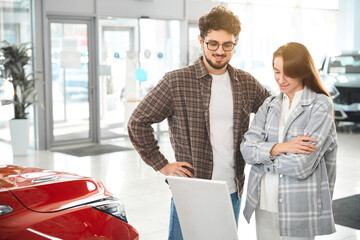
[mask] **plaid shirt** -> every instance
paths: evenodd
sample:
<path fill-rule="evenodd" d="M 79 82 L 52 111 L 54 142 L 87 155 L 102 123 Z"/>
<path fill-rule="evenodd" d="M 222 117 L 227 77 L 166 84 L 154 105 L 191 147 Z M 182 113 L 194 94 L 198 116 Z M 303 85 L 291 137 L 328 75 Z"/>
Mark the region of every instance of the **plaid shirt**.
<path fill-rule="evenodd" d="M 278 135 L 279 119 L 283 94 L 276 97 L 269 97 L 259 109 L 253 121 L 249 130 L 244 136 L 241 146 L 241 151 L 246 162 L 252 165 L 248 183 L 247 197 L 243 214 L 249 223 L 253 211 L 259 206 L 261 180 L 263 175 L 273 171 L 279 174 L 278 199 L 280 236 L 305 237 L 330 234 L 335 231 L 332 209 L 332 199 L 336 174 L 336 164 L 337 138 L 335 124 L 333 117 L 333 101 L 324 94 L 318 94 L 305 87 L 299 103 L 289 117 L 284 128 L 284 142 L 288 142 L 298 136 L 302 136 L 306 134 L 318 140 L 315 144 L 317 151 L 309 155 L 288 153 L 277 155 L 274 159 L 269 157 L 272 148 L 278 141 Z"/>
<path fill-rule="evenodd" d="M 167 73 L 159 83 L 147 94 L 134 111 L 128 122 L 128 130 L 130 138 L 135 148 L 145 162 L 157 171 L 164 167 L 169 162 L 160 151 L 151 125 L 168 119 L 170 140 L 174 150 L 176 162 L 188 162 L 193 165 L 196 178 L 211 179 L 213 168 L 213 156 L 210 138 L 209 106 L 211 94 L 212 78 L 206 69 L 202 57 L 197 60 L 195 64 L 184 68 Z M 271 94 L 251 75 L 239 69 L 235 69 L 228 65 L 227 69 L 230 75 L 234 106 L 233 110 L 234 122 L 234 152 L 237 189 L 239 197 L 241 196 L 244 182 L 244 169 L 245 163 L 240 152 L 240 145 L 243 135 L 247 131 L 249 124 L 249 116 L 251 112 L 256 112 L 265 99 Z"/>

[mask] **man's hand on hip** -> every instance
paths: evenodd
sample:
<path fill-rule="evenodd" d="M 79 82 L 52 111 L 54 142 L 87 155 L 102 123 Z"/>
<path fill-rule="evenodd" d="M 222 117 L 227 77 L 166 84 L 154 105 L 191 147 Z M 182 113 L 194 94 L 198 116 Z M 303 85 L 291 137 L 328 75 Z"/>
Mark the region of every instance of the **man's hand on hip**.
<path fill-rule="evenodd" d="M 187 162 L 175 162 L 173 163 L 169 163 L 159 170 L 159 172 L 167 176 L 170 175 L 180 175 L 184 177 L 194 177 L 194 174 L 188 169 L 193 169 L 193 165 Z"/>

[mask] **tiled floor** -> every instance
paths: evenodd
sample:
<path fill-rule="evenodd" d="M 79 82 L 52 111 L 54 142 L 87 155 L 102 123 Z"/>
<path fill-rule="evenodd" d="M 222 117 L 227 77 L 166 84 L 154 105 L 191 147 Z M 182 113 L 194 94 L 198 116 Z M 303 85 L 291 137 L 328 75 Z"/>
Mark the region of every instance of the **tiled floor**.
<path fill-rule="evenodd" d="M 170 198 L 171 194 L 166 183 L 164 181 L 165 177 L 143 163 L 136 152 L 132 150 L 89 157 L 76 157 L 60 153 L 48 151 L 35 151 L 31 150 L 27 156 L 23 157 L 13 157 L 11 146 L 0 142 L 0 148 L 1 156 L 0 164 L 13 164 L 23 166 L 31 166 L 49 169 L 73 172 L 82 175 L 95 177 L 101 180 L 113 194 L 121 198 L 125 204 L 127 210 L 129 222 L 139 231 L 141 240 L 160 240 L 167 239 Z M 360 193 L 360 161 L 359 157 L 360 153 L 360 132 L 351 133 L 347 131 L 338 134 L 339 142 L 337 177 L 334 195 L 334 199 L 342 198 L 351 195 Z M 353 240 L 360 239 L 360 230 L 357 230 L 337 225 L 337 232 L 333 235 L 315 238 L 323 240 Z M 249 240 L 256 239 L 255 232 L 254 219 L 248 225 L 241 214 L 240 218 L 238 235 L 240 239 L 244 239 Z M 171 162 L 173 160 L 173 153 L 166 135 L 162 135 L 160 143 L 161 149 Z M 124 146 L 130 146 L 129 142 L 125 140 L 114 140 L 103 142 Z M 248 166 L 245 171 L 248 172 Z M 244 206 L 244 197 L 242 207 Z"/>

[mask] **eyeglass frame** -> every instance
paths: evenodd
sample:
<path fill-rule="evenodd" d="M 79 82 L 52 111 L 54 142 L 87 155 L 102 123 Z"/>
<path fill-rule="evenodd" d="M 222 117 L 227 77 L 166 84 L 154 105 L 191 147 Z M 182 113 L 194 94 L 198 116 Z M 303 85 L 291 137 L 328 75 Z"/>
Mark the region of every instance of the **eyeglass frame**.
<path fill-rule="evenodd" d="M 218 46 L 217 47 L 217 48 L 213 50 L 211 48 L 210 50 L 208 45 L 211 41 L 206 42 L 204 38 L 202 38 L 203 41 L 206 45 L 208 50 L 211 51 L 217 51 L 219 49 L 220 45 L 221 45 L 221 46 L 223 50 L 223 51 L 228 52 L 230 52 L 235 49 L 237 39 L 235 39 L 235 42 L 229 41 L 230 42 L 226 42 L 222 44 L 221 44 L 216 41 L 214 41 L 212 42 L 216 42 Z M 223 46 L 225 44 L 230 44 L 228 43 L 232 43 L 232 47 L 233 46 L 231 50 L 225 50 Z"/>

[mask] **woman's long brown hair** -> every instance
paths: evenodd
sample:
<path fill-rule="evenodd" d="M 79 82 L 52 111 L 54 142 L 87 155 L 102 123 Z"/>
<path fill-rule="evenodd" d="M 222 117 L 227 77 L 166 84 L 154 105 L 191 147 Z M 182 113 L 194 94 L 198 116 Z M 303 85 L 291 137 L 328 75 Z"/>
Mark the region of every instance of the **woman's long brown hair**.
<path fill-rule="evenodd" d="M 295 42 L 290 42 L 280 47 L 274 52 L 272 64 L 274 68 L 274 61 L 276 57 L 281 57 L 283 60 L 283 70 L 285 75 L 292 78 L 301 78 L 305 86 L 315 92 L 318 93 L 324 94 L 330 97 L 330 94 L 326 90 L 324 86 L 321 81 L 321 78 L 318 71 L 315 66 L 313 59 L 308 50 L 305 46 L 299 43 Z"/>

